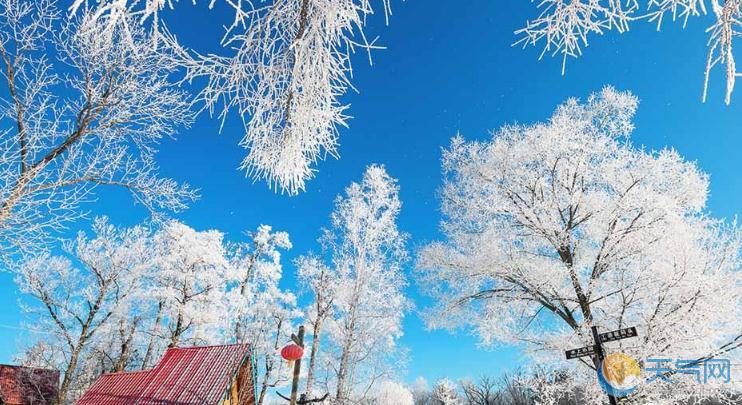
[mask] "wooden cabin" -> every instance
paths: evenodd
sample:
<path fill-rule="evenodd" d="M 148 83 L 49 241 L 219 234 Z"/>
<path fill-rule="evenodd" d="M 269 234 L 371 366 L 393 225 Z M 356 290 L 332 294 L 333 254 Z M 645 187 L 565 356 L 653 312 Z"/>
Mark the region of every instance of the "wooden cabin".
<path fill-rule="evenodd" d="M 90 387 L 76 403 L 78 405 L 243 405 L 255 405 L 255 388 L 252 361 L 248 345 L 222 345 L 217 346 L 169 348 L 156 366 L 150 370 L 104 374 Z"/>
<path fill-rule="evenodd" d="M 11 365 L 0 365 L 0 404 L 13 405 L 52 405 L 57 401 L 59 380 L 59 372 L 55 370 L 42 369 Z"/>

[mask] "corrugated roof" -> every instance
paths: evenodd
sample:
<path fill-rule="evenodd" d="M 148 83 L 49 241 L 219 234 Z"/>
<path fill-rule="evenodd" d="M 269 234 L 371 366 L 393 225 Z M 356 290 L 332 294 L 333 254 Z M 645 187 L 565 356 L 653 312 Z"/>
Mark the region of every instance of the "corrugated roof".
<path fill-rule="evenodd" d="M 29 404 L 40 405 L 51 404 L 56 401 L 58 392 L 59 372 L 55 370 L 42 369 L 8 365 L 0 365 L 0 403 L 15 405 L 24 405 Z"/>
<path fill-rule="evenodd" d="M 203 405 L 218 404 L 229 386 L 231 380 L 249 353 L 249 345 L 230 345 L 178 348 L 169 348 L 161 360 L 153 369 L 145 371 L 103 374 L 96 382 L 75 404 L 80 405 Z"/>
<path fill-rule="evenodd" d="M 148 383 L 149 379 L 149 371 L 140 371 L 136 372 L 124 372 L 105 374 L 100 377 L 91 388 L 86 391 L 82 398 L 77 401 L 77 404 L 93 404 L 104 405 L 127 404 L 134 404 L 142 392 L 142 387 Z"/>

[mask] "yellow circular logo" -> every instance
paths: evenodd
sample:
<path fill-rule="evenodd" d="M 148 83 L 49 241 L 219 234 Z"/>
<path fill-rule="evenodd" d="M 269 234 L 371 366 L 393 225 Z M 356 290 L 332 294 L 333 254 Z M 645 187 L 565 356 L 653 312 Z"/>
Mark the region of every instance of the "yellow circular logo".
<path fill-rule="evenodd" d="M 619 397 L 625 396 L 636 388 L 640 381 L 640 377 L 641 371 L 638 362 L 628 355 L 621 353 L 614 353 L 606 356 L 603 361 L 599 370 L 599 379 L 604 389 L 614 396 Z"/>

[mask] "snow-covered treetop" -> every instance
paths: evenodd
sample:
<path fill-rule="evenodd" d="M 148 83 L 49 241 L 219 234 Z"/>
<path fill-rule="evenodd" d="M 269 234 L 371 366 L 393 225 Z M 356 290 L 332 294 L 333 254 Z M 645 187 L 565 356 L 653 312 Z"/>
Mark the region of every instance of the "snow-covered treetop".
<path fill-rule="evenodd" d="M 361 262 L 382 264 L 378 260 L 396 262 L 405 255 L 404 250 L 405 236 L 398 229 L 396 222 L 401 206 L 396 179 L 389 176 L 383 166 L 371 165 L 367 169 L 360 183 L 353 183 L 345 189 L 345 195 L 336 197 L 335 208 L 331 216 L 332 228 L 326 232 L 322 242 L 335 246 L 334 259 L 342 261 L 335 264 L 339 269 L 351 270 L 346 267 Z M 344 263 L 347 258 L 351 261 Z"/>
<path fill-rule="evenodd" d="M 412 392 L 405 386 L 398 382 L 389 380 L 385 380 L 378 384 L 374 391 L 373 405 L 414 405 L 414 400 Z"/>
<path fill-rule="evenodd" d="M 88 340 L 111 319 L 114 314 L 122 310 L 122 302 L 138 295 L 138 280 L 145 275 L 149 265 L 146 260 L 150 257 L 146 244 L 149 231 L 146 227 L 118 228 L 108 223 L 107 218 L 101 217 L 94 220 L 92 237 L 80 232 L 75 239 L 64 243 L 65 255 L 55 256 L 43 253 L 18 263 L 16 271 L 16 279 L 21 291 L 39 300 L 40 307 L 28 306 L 27 310 L 45 315 L 37 320 L 49 333 L 58 337 L 67 350 L 77 350 L 78 338 Z"/>
<path fill-rule="evenodd" d="M 436 405 L 460 405 L 464 403 L 458 395 L 456 384 L 447 377 L 436 382 L 431 393 L 432 402 Z"/>

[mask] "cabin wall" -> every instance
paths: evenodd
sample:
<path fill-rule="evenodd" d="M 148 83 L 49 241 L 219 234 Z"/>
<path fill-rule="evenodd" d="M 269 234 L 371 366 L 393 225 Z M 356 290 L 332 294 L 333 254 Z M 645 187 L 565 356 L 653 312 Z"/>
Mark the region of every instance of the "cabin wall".
<path fill-rule="evenodd" d="M 252 366 L 252 359 L 248 357 L 243 363 L 238 371 L 231 381 L 228 394 L 222 404 L 223 405 L 255 405 L 256 401 L 255 396 L 255 390 Z"/>

